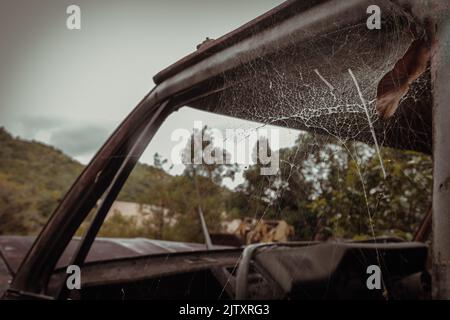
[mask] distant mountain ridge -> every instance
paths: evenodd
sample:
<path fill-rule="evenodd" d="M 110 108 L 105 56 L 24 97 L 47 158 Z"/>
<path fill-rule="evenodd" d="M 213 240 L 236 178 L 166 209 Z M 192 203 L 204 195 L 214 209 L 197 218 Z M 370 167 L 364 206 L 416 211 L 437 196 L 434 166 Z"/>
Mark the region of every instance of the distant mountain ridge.
<path fill-rule="evenodd" d="M 15 233 L 29 234 L 38 232 L 46 221 L 58 203 L 84 168 L 82 164 L 52 146 L 36 141 L 29 141 L 14 137 L 4 128 L 0 126 L 0 234 Z M 156 180 L 172 179 L 173 178 L 161 169 L 144 164 L 138 164 L 129 179 L 119 197 L 120 200 L 137 202 L 141 199 L 148 199 Z"/>

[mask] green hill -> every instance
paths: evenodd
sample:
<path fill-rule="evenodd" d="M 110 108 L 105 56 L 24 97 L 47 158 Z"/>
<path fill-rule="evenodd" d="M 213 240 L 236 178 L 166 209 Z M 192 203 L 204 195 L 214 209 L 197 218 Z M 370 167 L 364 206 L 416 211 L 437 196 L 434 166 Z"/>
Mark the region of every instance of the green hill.
<path fill-rule="evenodd" d="M 0 128 L 0 234 L 34 234 L 40 230 L 58 203 L 84 168 L 82 164 L 73 159 L 54 147 L 35 141 L 28 141 L 13 137 L 4 128 Z M 151 199 L 151 190 L 155 183 L 172 177 L 160 169 L 144 164 L 138 164 L 120 195 L 118 199 L 126 201 L 139 201 L 143 199 Z"/>

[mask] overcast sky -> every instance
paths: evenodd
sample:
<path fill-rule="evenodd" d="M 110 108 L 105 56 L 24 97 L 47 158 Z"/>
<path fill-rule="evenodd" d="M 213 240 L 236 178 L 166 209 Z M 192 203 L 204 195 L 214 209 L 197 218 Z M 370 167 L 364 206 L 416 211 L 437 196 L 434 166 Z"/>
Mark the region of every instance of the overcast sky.
<path fill-rule="evenodd" d="M 0 124 L 13 134 L 28 139 L 33 139 L 54 145 L 85 164 L 121 121 L 153 86 L 152 75 L 193 51 L 206 37 L 217 38 L 281 3 L 281 0 L 204 0 L 166 1 L 134 0 L 130 1 L 108 0 L 79 0 L 75 1 L 47 0 L 36 1 L 24 0 L 0 0 Z M 201 115 L 191 110 L 182 110 L 168 119 L 149 147 L 149 155 L 158 152 L 168 157 L 170 153 L 167 137 L 174 128 L 192 126 L 194 120 L 201 119 L 211 126 L 233 127 L 250 124 L 208 115 Z M 67 30 L 66 25 L 66 9 L 71 3 L 81 7 L 81 30 Z"/>

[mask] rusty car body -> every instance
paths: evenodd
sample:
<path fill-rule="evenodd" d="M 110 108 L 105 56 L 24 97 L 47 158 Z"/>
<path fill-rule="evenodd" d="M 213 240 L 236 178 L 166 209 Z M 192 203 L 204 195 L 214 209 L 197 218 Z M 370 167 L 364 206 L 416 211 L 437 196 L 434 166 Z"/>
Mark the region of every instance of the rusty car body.
<path fill-rule="evenodd" d="M 196 51 L 155 75 L 155 86 L 143 99 L 108 139 L 75 182 L 36 238 L 0 237 L 0 289 L 6 299 L 71 299 L 221 298 L 226 299 L 271 298 L 430 298 L 430 273 L 434 273 L 433 297 L 450 299 L 450 237 L 447 230 L 450 226 L 448 176 L 450 112 L 447 87 L 449 78 L 448 57 L 443 54 L 448 47 L 447 41 L 449 32 L 446 1 L 386 0 L 311 0 L 307 1 L 288 1 L 221 38 L 204 42 Z M 362 242 L 351 241 L 331 242 L 299 242 L 276 244 L 257 244 L 244 247 L 211 246 L 164 242 L 143 239 L 129 240 L 95 239 L 108 211 L 141 154 L 167 116 L 184 105 L 216 113 L 263 122 L 269 118 L 270 124 L 300 129 L 373 143 L 371 133 L 349 125 L 347 130 L 306 125 L 301 121 L 279 117 L 279 105 L 269 100 L 263 108 L 254 87 L 268 85 L 271 76 L 260 76 L 274 65 L 288 78 L 295 65 L 302 67 L 307 78 L 316 88 L 329 89 L 320 77 L 312 79 L 319 66 L 324 78 L 353 85 L 347 71 L 352 68 L 358 77 L 369 71 L 376 85 L 374 93 L 378 111 L 384 117 L 374 128 L 377 138 L 387 146 L 433 153 L 435 182 L 433 205 L 433 267 L 431 271 L 427 263 L 429 247 L 422 242 L 406 242 L 388 238 Z M 365 282 L 367 265 L 380 263 L 380 258 L 386 291 L 368 291 Z M 65 268 L 69 263 L 82 266 L 83 282 L 81 291 L 69 292 L 64 288 Z M 366 31 L 367 7 L 376 4 L 380 6 L 390 27 Z M 86 234 L 80 239 L 73 239 L 75 232 L 100 199 L 100 204 Z M 418 80 L 427 88 L 415 99 L 404 98 L 413 89 Z M 360 101 L 355 89 L 339 92 L 347 100 Z M 362 56 L 359 60 L 347 63 L 354 50 L 360 50 Z M 391 56 L 392 39 L 397 39 L 395 57 Z M 357 42 L 349 36 L 348 29 L 360 41 L 358 47 L 351 47 Z M 261 118 L 249 111 L 261 107 Z M 309 89 L 293 86 L 290 90 L 296 92 Z M 377 67 L 380 62 L 387 73 L 379 73 Z M 391 66 L 385 64 L 389 53 Z M 310 48 L 322 49 L 320 54 Z"/>

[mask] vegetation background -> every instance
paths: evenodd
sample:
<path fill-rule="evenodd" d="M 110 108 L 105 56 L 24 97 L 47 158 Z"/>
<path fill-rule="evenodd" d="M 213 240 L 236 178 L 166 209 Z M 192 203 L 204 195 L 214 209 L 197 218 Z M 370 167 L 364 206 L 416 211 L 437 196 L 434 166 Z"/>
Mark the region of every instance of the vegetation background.
<path fill-rule="evenodd" d="M 157 209 L 156 218 L 140 224 L 135 217 L 126 217 L 117 213 L 105 222 L 100 232 L 100 236 L 121 237 L 142 237 L 181 241 L 203 241 L 196 210 L 200 204 L 211 232 L 221 232 L 221 223 L 226 219 L 249 217 L 255 218 L 282 219 L 294 226 L 297 240 L 322 240 L 330 238 L 366 238 L 375 235 L 397 236 L 409 240 L 431 204 L 432 172 L 431 158 L 420 153 L 382 148 L 382 156 L 387 173 L 386 180 L 382 175 L 378 158 L 370 146 L 356 142 L 343 144 L 329 138 L 301 132 L 294 146 L 280 150 L 280 170 L 277 176 L 263 176 L 259 174 L 261 165 L 256 164 L 243 170 L 244 182 L 233 191 L 223 185 L 223 178 L 233 178 L 240 167 L 229 165 L 187 165 L 183 175 L 171 176 L 163 168 L 166 160 L 155 154 L 154 165 L 138 164 L 120 194 L 118 200 L 154 205 Z M 4 128 L 0 128 L 0 235 L 11 234 L 20 235 L 37 234 L 73 182 L 83 169 L 83 165 L 54 148 L 35 141 L 27 141 L 11 136 Z M 174 217 L 177 223 L 167 224 L 165 219 Z M 210 134 L 205 126 L 202 134 Z M 185 151 L 184 158 L 193 156 Z M 85 225 L 77 233 L 82 234 Z M 218 148 L 214 152 L 224 152 Z"/>

